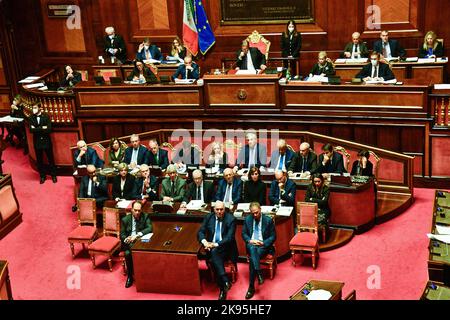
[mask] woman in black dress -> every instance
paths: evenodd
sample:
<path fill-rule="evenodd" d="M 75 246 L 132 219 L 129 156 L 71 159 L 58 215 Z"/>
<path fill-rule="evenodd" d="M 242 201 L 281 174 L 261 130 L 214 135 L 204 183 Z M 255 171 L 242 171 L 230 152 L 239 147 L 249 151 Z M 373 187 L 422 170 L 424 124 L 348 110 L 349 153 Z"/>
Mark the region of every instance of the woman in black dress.
<path fill-rule="evenodd" d="M 259 168 L 255 167 L 251 167 L 248 173 L 248 180 L 244 184 L 244 203 L 258 202 L 261 205 L 266 205 L 266 187 L 265 183 L 261 180 L 261 176 Z"/>
<path fill-rule="evenodd" d="M 281 43 L 282 57 L 292 57 L 298 59 L 300 54 L 302 38 L 301 40 L 301 33 L 297 32 L 296 25 L 295 21 L 289 20 L 286 26 L 286 30 L 281 36 Z M 296 72 L 295 63 L 284 61 L 284 68 L 291 68 L 291 75 L 295 75 Z"/>
<path fill-rule="evenodd" d="M 329 218 L 331 213 L 328 202 L 330 192 L 328 187 L 324 183 L 324 178 L 321 174 L 317 173 L 312 176 L 312 183 L 308 186 L 305 197 L 306 202 L 318 203 L 318 222 L 319 226 L 327 226 L 329 222 Z"/>

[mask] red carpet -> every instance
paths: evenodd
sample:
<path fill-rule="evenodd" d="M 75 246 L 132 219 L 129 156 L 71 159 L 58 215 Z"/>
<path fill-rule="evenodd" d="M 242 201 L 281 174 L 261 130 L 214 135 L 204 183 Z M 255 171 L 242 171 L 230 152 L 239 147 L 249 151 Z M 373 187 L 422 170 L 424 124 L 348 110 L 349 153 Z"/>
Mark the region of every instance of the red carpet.
<path fill-rule="evenodd" d="M 218 289 L 208 278 L 202 263 L 202 296 L 185 296 L 137 293 L 134 286 L 128 289 L 124 288 L 125 278 L 122 274 L 120 262 L 114 263 L 112 274 L 104 263 L 94 270 L 87 254 L 79 255 L 72 260 L 66 235 L 76 226 L 76 215 L 70 211 L 73 200 L 73 177 L 58 177 L 58 183 L 54 185 L 50 179 L 40 186 L 38 174 L 30 167 L 27 157 L 22 155 L 22 151 L 10 148 L 4 152 L 4 172 L 11 173 L 24 220 L 21 225 L 0 241 L 0 260 L 9 260 L 13 298 L 18 299 L 125 299 L 217 299 Z M 303 265 L 292 266 L 290 260 L 280 263 L 274 280 L 266 280 L 262 287 L 258 287 L 254 299 L 286 300 L 301 285 L 309 279 L 344 281 L 343 296 L 355 288 L 357 292 L 357 299 L 419 299 L 427 279 L 427 249 L 428 241 L 426 234 L 430 229 L 434 189 L 415 189 L 415 203 L 410 209 L 398 217 L 374 228 L 366 233 L 354 237 L 351 242 L 341 248 L 332 251 L 321 253 L 317 269 L 313 270 L 307 262 Z M 228 299 L 243 299 L 248 285 L 248 265 L 240 262 L 238 279 L 228 295 Z M 80 289 L 67 287 L 67 282 L 71 283 L 69 270 L 73 267 L 80 270 Z M 367 284 L 373 284 L 373 266 L 379 270 L 380 288 L 369 288 Z"/>

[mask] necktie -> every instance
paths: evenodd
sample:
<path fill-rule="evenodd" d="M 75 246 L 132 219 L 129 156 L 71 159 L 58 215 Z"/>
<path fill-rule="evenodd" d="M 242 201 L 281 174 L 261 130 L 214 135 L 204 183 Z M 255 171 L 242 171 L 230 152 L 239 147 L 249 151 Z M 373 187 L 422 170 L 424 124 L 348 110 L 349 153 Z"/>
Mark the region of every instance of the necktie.
<path fill-rule="evenodd" d="M 199 185 L 197 188 L 197 195 L 196 200 L 201 200 L 201 190 Z"/>
<path fill-rule="evenodd" d="M 150 54 L 149 50 L 146 50 L 146 60 L 149 60 L 150 58 Z"/>
<path fill-rule="evenodd" d="M 261 232 L 259 225 L 259 221 L 255 221 L 255 226 L 254 230 L 253 237 L 254 240 L 258 240 L 262 239 Z"/>
<path fill-rule="evenodd" d="M 218 218 L 216 221 L 216 225 L 215 232 L 214 242 L 217 243 L 220 241 L 221 231 L 221 222 Z"/>
<path fill-rule="evenodd" d="M 383 47 L 382 51 L 383 57 L 387 58 L 386 44 L 383 42 Z"/>
<path fill-rule="evenodd" d="M 156 163 L 156 165 L 160 166 L 159 165 L 159 159 L 158 152 L 155 157 Z"/>
<path fill-rule="evenodd" d="M 171 196 L 174 197 L 175 195 L 175 184 L 176 183 L 172 182 L 171 191 Z"/>
<path fill-rule="evenodd" d="M 285 156 L 284 155 L 280 156 L 279 164 L 278 169 L 278 170 L 282 170 L 283 168 L 284 158 Z"/>
<path fill-rule="evenodd" d="M 305 157 L 302 157 L 302 171 L 301 169 L 302 172 L 306 171 L 305 165 L 306 161 L 305 162 Z"/>
<path fill-rule="evenodd" d="M 224 202 L 230 202 L 231 198 L 230 200 L 231 196 L 230 198 L 231 192 L 231 185 L 229 184 L 227 184 L 227 187 L 224 199 Z"/>
<path fill-rule="evenodd" d="M 146 194 L 145 179 L 143 181 L 142 194 L 145 195 Z"/>

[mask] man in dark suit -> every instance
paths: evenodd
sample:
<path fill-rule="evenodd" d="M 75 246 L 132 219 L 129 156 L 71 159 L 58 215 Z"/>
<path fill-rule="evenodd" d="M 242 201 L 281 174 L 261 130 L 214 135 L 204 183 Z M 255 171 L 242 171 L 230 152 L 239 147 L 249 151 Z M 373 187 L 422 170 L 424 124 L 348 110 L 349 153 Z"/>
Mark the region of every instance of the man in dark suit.
<path fill-rule="evenodd" d="M 43 153 L 45 153 L 48 161 L 49 172 L 52 177 L 52 181 L 55 183 L 57 182 L 56 173 L 56 169 L 55 165 L 51 139 L 50 135 L 52 127 L 51 121 L 47 114 L 42 113 L 41 104 L 39 103 L 32 106 L 32 114 L 29 119 L 30 131 L 33 135 L 33 141 L 36 157 L 37 165 L 40 176 L 40 183 L 43 184 L 46 179 L 46 173 L 45 166 L 43 162 Z"/>
<path fill-rule="evenodd" d="M 219 300 L 225 300 L 228 292 L 232 285 L 225 272 L 224 262 L 230 259 L 236 264 L 237 262 L 238 252 L 235 238 L 236 224 L 236 218 L 230 213 L 225 212 L 225 206 L 223 202 L 217 201 L 214 208 L 214 212 L 210 213 L 205 217 L 201 226 L 198 232 L 198 241 L 202 243 L 213 268 L 216 276 L 217 283 L 220 289 Z"/>
<path fill-rule="evenodd" d="M 372 52 L 370 56 L 370 63 L 364 66 L 360 72 L 355 76 L 365 81 L 385 81 L 395 79 L 395 76 L 390 68 L 388 64 L 380 62 L 380 55 L 376 52 Z"/>
<path fill-rule="evenodd" d="M 198 168 L 201 162 L 201 155 L 199 151 L 188 141 L 183 141 L 180 148 L 176 150 L 174 155 L 172 161 L 176 166 L 177 168 L 181 168 L 185 166 L 190 167 L 194 167 Z"/>
<path fill-rule="evenodd" d="M 119 175 L 115 176 L 113 180 L 112 189 L 112 198 L 117 201 L 120 199 L 131 200 L 136 198 L 136 190 L 135 177 L 128 173 L 128 168 L 126 163 L 121 163 L 118 165 Z"/>
<path fill-rule="evenodd" d="M 237 53 L 236 70 L 254 70 L 258 69 L 265 70 L 266 68 L 266 59 L 265 55 L 261 53 L 259 49 L 249 47 L 248 41 L 244 40 L 242 43 L 241 51 L 240 49 Z"/>
<path fill-rule="evenodd" d="M 347 43 L 342 54 L 341 55 L 342 58 L 350 58 L 355 59 L 362 58 L 366 58 L 369 56 L 369 52 L 367 47 L 365 43 L 361 41 L 359 32 L 354 32 L 352 35 L 352 42 Z"/>
<path fill-rule="evenodd" d="M 251 132 L 252 133 L 247 133 L 246 137 L 247 143 L 239 152 L 235 167 L 235 172 L 239 169 L 246 168 L 250 168 L 254 166 L 259 168 L 267 166 L 267 155 L 266 146 L 257 142 L 257 138 L 256 134 Z"/>
<path fill-rule="evenodd" d="M 164 201 L 181 202 L 185 197 L 185 189 L 186 183 L 185 179 L 179 177 L 175 165 L 172 164 L 167 167 L 166 174 L 169 176 L 162 181 L 162 189 L 160 198 Z"/>
<path fill-rule="evenodd" d="M 138 51 L 136 55 L 136 60 L 138 60 L 142 61 L 152 59 L 162 61 L 163 57 L 159 48 L 155 45 L 150 42 L 149 38 L 145 38 L 143 42 L 139 45 Z"/>
<path fill-rule="evenodd" d="M 310 148 L 309 143 L 303 142 L 300 146 L 299 152 L 295 154 L 294 158 L 291 162 L 288 168 L 288 173 L 301 172 L 301 173 L 306 172 L 315 172 L 318 165 L 317 162 L 317 156 Z"/>
<path fill-rule="evenodd" d="M 126 48 L 124 40 L 120 35 L 115 34 L 115 31 L 113 27 L 106 27 L 105 30 L 106 35 L 104 38 L 104 52 L 111 57 L 118 59 L 121 63 L 125 63 L 127 58 Z"/>
<path fill-rule="evenodd" d="M 77 142 L 77 149 L 74 154 L 74 165 L 75 169 L 78 166 L 82 165 L 86 165 L 86 166 L 90 164 L 95 166 L 97 168 L 102 168 L 104 164 L 104 161 L 100 159 L 100 158 L 97 153 L 96 150 L 88 146 L 84 140 L 81 140 Z"/>
<path fill-rule="evenodd" d="M 149 148 L 150 152 L 148 154 L 149 163 L 147 164 L 154 166 L 159 166 L 163 171 L 167 168 L 169 164 L 168 153 L 166 150 L 160 148 L 157 141 L 153 139 L 149 141 Z"/>
<path fill-rule="evenodd" d="M 319 165 L 316 172 L 319 173 L 345 173 L 346 171 L 343 160 L 343 156 L 338 152 L 334 152 L 334 147 L 330 144 L 325 144 L 322 148 L 323 152 L 319 157 Z"/>
<path fill-rule="evenodd" d="M 398 41 L 393 39 L 389 39 L 389 31 L 383 30 L 380 34 L 380 40 L 375 41 L 373 46 L 373 50 L 379 53 L 382 57 L 386 59 L 394 57 L 404 58 L 406 56 L 406 52 L 400 45 Z"/>
<path fill-rule="evenodd" d="M 147 164 L 148 162 L 148 149 L 144 146 L 140 144 L 140 139 L 138 135 L 134 134 L 130 136 L 130 141 L 132 146 L 127 148 L 125 151 L 124 162 L 128 164 L 132 167 L 134 167 L 137 165 Z"/>
<path fill-rule="evenodd" d="M 108 199 L 107 181 L 104 176 L 98 175 L 96 173 L 96 167 L 92 165 L 87 165 L 87 171 L 88 175 L 83 177 L 81 181 L 78 198 L 95 198 L 98 209 L 104 206 L 104 201 Z"/>
<path fill-rule="evenodd" d="M 182 205 L 183 207 L 192 200 L 201 200 L 205 203 L 210 203 L 213 199 L 214 187 L 212 183 L 203 179 L 203 174 L 201 170 L 195 169 L 192 174 L 193 182 L 188 185 L 187 189 Z"/>
<path fill-rule="evenodd" d="M 275 171 L 275 180 L 271 184 L 269 195 L 270 204 L 273 205 L 288 206 L 295 207 L 295 202 L 296 186 L 294 182 L 288 178 L 286 171 Z"/>
<path fill-rule="evenodd" d="M 139 201 L 135 201 L 132 206 L 131 214 L 127 215 L 121 219 L 121 223 L 120 236 L 122 244 L 121 250 L 125 252 L 125 258 L 127 269 L 127 278 L 126 282 L 125 287 L 128 288 L 132 285 L 133 281 L 133 264 L 131 252 L 131 248 L 135 241 L 139 238 L 147 234 L 152 232 L 152 223 L 148 214 L 142 212 L 142 203 Z"/>
<path fill-rule="evenodd" d="M 242 191 L 242 183 L 240 179 L 235 177 L 233 169 L 229 168 L 225 168 L 223 175 L 225 177 L 221 180 L 219 182 L 218 188 L 215 199 L 217 201 L 221 201 L 227 203 L 237 204 L 241 201 Z"/>
<path fill-rule="evenodd" d="M 283 170 L 287 171 L 287 170 L 291 164 L 291 163 L 295 156 L 295 153 L 287 147 L 287 143 L 284 139 L 280 139 L 277 143 L 277 149 L 272 153 L 270 163 L 270 168 L 277 170 Z"/>
<path fill-rule="evenodd" d="M 176 79 L 181 75 L 182 80 L 183 79 L 198 79 L 199 77 L 199 66 L 195 63 L 192 61 L 192 57 L 187 55 L 184 59 L 184 64 L 180 64 L 176 71 L 171 78 Z"/>
<path fill-rule="evenodd" d="M 254 282 L 257 276 L 259 285 L 263 285 L 264 279 L 260 267 L 260 258 L 269 253 L 274 255 L 274 249 L 273 245 L 276 239 L 276 233 L 274 223 L 271 217 L 261 214 L 261 208 L 259 202 L 254 202 L 250 204 L 250 209 L 251 215 L 249 215 L 245 218 L 242 231 L 242 237 L 246 245 L 247 252 L 250 258 L 249 269 L 250 274 L 248 291 L 245 296 L 246 299 L 251 299 L 253 296 L 255 291 Z"/>
<path fill-rule="evenodd" d="M 141 177 L 137 178 L 135 182 L 135 193 L 136 191 L 135 198 L 140 200 L 146 199 L 150 201 L 159 200 L 158 194 L 159 184 L 159 180 L 155 177 L 150 175 L 150 170 L 147 164 L 142 164 L 140 168 Z"/>

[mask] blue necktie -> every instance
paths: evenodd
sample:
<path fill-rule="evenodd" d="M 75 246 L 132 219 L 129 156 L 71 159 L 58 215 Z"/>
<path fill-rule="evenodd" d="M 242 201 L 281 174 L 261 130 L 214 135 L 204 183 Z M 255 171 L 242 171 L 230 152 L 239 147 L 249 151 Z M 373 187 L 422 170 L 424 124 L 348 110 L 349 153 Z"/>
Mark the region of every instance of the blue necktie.
<path fill-rule="evenodd" d="M 220 229 L 221 222 L 220 220 L 216 220 L 216 224 L 215 233 L 214 242 L 217 243 L 220 241 L 220 237 L 221 227 Z"/>
<path fill-rule="evenodd" d="M 284 155 L 283 155 L 281 156 L 280 157 L 280 158 L 278 170 L 282 170 L 283 169 Z"/>
<path fill-rule="evenodd" d="M 261 233 L 259 227 L 259 222 L 255 221 L 254 239 L 255 240 L 259 240 L 263 237 L 261 237 Z"/>

